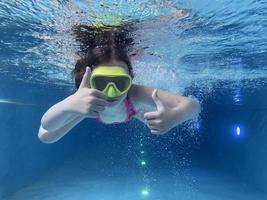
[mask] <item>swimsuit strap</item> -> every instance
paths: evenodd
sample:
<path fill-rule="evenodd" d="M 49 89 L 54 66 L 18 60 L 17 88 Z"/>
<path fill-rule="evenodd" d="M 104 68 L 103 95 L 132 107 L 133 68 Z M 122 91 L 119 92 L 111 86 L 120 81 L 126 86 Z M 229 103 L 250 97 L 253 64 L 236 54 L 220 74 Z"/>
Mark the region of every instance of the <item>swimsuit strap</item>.
<path fill-rule="evenodd" d="M 137 112 L 134 107 L 132 102 L 128 94 L 127 95 L 127 96 L 125 100 L 125 104 L 127 115 L 127 121 L 131 119 L 133 115 L 137 113 Z"/>

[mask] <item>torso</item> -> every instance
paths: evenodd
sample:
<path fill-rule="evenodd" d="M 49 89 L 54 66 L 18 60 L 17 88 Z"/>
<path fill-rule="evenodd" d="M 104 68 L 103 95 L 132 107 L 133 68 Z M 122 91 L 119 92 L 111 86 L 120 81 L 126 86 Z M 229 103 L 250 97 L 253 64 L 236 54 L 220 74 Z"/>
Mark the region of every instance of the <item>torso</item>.
<path fill-rule="evenodd" d="M 100 114 L 101 121 L 108 124 L 115 123 L 120 123 L 125 122 L 125 121 L 127 118 L 127 112 L 125 105 L 125 100 L 127 99 L 124 99 L 120 104 L 119 106 L 115 107 L 106 107 L 106 109 L 102 112 Z M 139 119 L 139 120 L 144 122 L 145 121 L 143 116 L 145 112 L 149 111 L 150 109 L 152 112 L 153 108 L 151 107 L 147 107 L 147 105 L 144 105 L 142 101 L 141 95 L 139 93 L 138 89 L 138 85 L 133 84 L 131 88 L 128 92 L 128 94 L 127 94 L 136 112 L 132 117 Z"/>
<path fill-rule="evenodd" d="M 106 107 L 106 109 L 100 113 L 100 118 L 99 120 L 105 123 L 117 123 L 125 121 L 126 117 L 127 117 L 126 108 L 124 105 L 124 101 L 123 101 L 121 106 L 113 107 Z"/>

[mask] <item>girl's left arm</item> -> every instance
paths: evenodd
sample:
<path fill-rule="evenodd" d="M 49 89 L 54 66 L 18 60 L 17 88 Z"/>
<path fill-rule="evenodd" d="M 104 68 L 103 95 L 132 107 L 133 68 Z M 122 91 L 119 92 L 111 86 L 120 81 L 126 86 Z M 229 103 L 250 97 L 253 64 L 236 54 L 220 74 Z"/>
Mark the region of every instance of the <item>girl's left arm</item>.
<path fill-rule="evenodd" d="M 143 120 L 150 128 L 152 133 L 157 134 L 163 134 L 167 132 L 174 127 L 190 119 L 197 117 L 201 110 L 200 104 L 197 100 L 187 97 L 177 95 L 173 93 L 152 88 L 144 86 L 139 85 L 135 85 L 135 94 L 140 106 L 144 106 L 153 107 L 155 111 L 144 113 Z"/>

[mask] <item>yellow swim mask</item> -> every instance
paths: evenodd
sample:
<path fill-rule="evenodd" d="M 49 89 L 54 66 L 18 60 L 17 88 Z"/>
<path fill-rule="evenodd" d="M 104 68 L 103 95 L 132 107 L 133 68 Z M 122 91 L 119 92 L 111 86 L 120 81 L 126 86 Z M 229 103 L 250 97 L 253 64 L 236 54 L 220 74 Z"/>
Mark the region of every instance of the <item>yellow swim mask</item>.
<path fill-rule="evenodd" d="M 132 84 L 132 78 L 127 72 L 125 69 L 119 66 L 99 66 L 93 70 L 90 79 L 90 83 L 91 87 L 99 90 L 104 92 L 107 96 L 112 97 L 116 97 L 120 96 L 125 93 L 129 90 Z"/>

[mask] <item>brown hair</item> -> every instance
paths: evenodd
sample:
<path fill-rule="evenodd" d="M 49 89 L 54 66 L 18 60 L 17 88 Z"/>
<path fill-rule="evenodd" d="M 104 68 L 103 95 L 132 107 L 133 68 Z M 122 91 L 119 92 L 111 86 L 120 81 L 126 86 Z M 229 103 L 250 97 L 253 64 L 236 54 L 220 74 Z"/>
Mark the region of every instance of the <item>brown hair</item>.
<path fill-rule="evenodd" d="M 94 67 L 104 62 L 108 62 L 114 59 L 125 62 L 128 67 L 129 73 L 132 77 L 134 77 L 132 65 L 128 53 L 131 51 L 134 44 L 133 39 L 130 34 L 134 27 L 130 24 L 124 24 L 119 26 L 102 26 L 101 28 L 92 26 L 80 25 L 76 25 L 72 29 L 77 41 L 80 43 L 80 51 L 77 52 L 80 57 L 80 59 L 76 61 L 75 68 L 71 71 L 72 80 L 74 77 L 76 89 L 78 89 L 80 85 L 83 76 L 85 72 L 86 66 L 89 66 L 92 71 Z"/>

